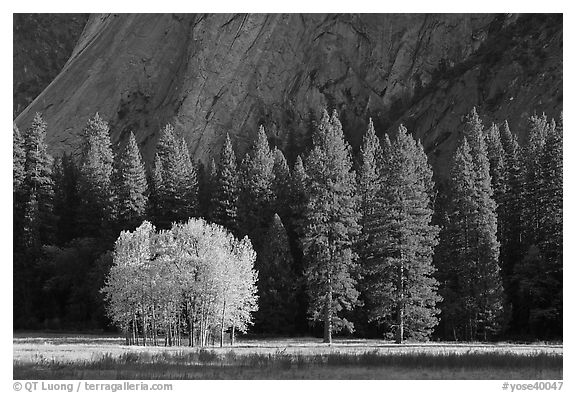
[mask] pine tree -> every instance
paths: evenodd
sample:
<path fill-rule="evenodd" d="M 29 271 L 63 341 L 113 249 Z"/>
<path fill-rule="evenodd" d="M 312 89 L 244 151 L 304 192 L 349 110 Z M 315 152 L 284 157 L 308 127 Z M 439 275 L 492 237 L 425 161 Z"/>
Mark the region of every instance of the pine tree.
<path fill-rule="evenodd" d="M 357 300 L 358 294 L 352 272 L 356 268 L 355 261 L 356 257 L 352 247 L 359 230 L 355 174 L 353 170 L 350 146 L 346 143 L 336 111 L 331 116 L 324 110 L 322 119 L 313 137 L 314 147 L 306 161 L 306 173 L 309 177 L 308 187 L 309 191 L 302 242 L 307 262 L 305 275 L 309 297 L 311 302 L 309 310 L 313 320 L 320 320 L 324 322 L 324 342 L 332 343 L 332 332 L 345 327 L 352 331 L 353 324 L 337 314 L 343 309 L 351 309 Z"/>
<path fill-rule="evenodd" d="M 258 252 L 262 244 L 263 232 L 272 216 L 273 191 L 272 187 L 274 176 L 273 170 L 274 158 L 271 153 L 264 128 L 261 126 L 259 130 L 257 138 L 253 147 L 246 155 L 241 163 L 240 174 L 240 178 L 238 216 L 241 235 L 247 235 L 253 242 L 255 250 Z"/>
<path fill-rule="evenodd" d="M 304 165 L 301 157 L 298 154 L 291 172 L 291 180 L 289 204 L 291 217 L 286 226 L 289 235 L 289 239 L 292 255 L 294 259 L 294 271 L 297 278 L 296 299 L 297 304 L 296 319 L 296 330 L 302 332 L 308 331 L 309 327 L 307 318 L 308 310 L 308 300 L 305 289 L 304 275 L 305 263 L 301 239 L 304 232 L 306 208 L 308 200 L 308 178 L 305 172 Z"/>
<path fill-rule="evenodd" d="M 370 302 L 372 319 L 386 323 L 394 328 L 397 343 L 401 343 L 405 337 L 420 339 L 427 339 L 438 322 L 436 304 L 440 299 L 437 293 L 438 284 L 433 275 L 435 270 L 432 264 L 433 251 L 438 241 L 438 228 L 431 224 L 433 211 L 432 204 L 433 191 L 432 172 L 422 146 L 409 135 L 402 125 L 392 143 L 390 154 L 386 161 L 387 165 L 379 172 L 377 184 L 381 184 L 374 194 L 365 222 L 365 232 L 371 237 L 367 247 L 368 295 Z"/>
<path fill-rule="evenodd" d="M 38 229 L 24 228 L 28 235 L 34 233 L 38 235 L 40 239 L 36 239 L 32 242 L 38 245 L 51 243 L 53 236 L 54 223 L 53 210 L 54 185 L 52 175 L 53 160 L 47 151 L 47 146 L 45 140 L 47 126 L 39 113 L 36 113 L 31 126 L 26 132 L 24 140 L 25 140 L 25 171 L 24 188 L 27 200 L 26 202 L 26 213 L 27 217 L 24 224 L 36 225 Z M 29 217 L 30 214 L 37 214 L 37 217 Z"/>
<path fill-rule="evenodd" d="M 168 228 L 172 222 L 184 220 L 198 214 L 198 185 L 197 170 L 192 163 L 188 148 L 184 140 L 178 138 L 173 127 L 168 123 L 162 130 L 157 146 L 158 163 L 160 167 L 156 168 L 157 175 L 161 175 L 161 183 L 153 186 L 158 189 L 157 195 L 160 196 L 155 207 L 156 213 L 156 224 L 161 228 Z"/>
<path fill-rule="evenodd" d="M 154 223 L 159 226 L 164 219 L 163 198 L 164 187 L 163 180 L 163 174 L 162 163 L 159 155 L 155 154 L 150 183 L 150 214 Z"/>
<path fill-rule="evenodd" d="M 14 250 L 20 245 L 22 233 L 22 227 L 24 211 L 25 197 L 25 189 L 24 185 L 26 173 L 25 168 L 26 153 L 25 150 L 24 139 L 21 135 L 17 126 L 13 123 L 13 235 Z"/>
<path fill-rule="evenodd" d="M 169 228 L 172 223 L 180 219 L 180 215 L 183 197 L 180 193 L 180 187 L 182 171 L 180 157 L 180 147 L 175 134 L 174 129 L 169 123 L 162 130 L 156 149 L 156 156 L 154 172 L 155 201 L 156 219 L 155 224 L 159 227 L 164 229 Z"/>
<path fill-rule="evenodd" d="M 183 137 L 180 142 L 179 157 L 181 175 L 179 181 L 179 192 L 182 197 L 179 212 L 180 219 L 186 219 L 198 215 L 198 187 L 197 168 L 193 165 L 188 147 Z"/>
<path fill-rule="evenodd" d="M 514 266 L 514 281 L 518 288 L 518 296 L 523 313 L 519 322 L 530 334 L 541 337 L 562 335 L 562 279 L 563 265 L 562 244 L 563 240 L 562 229 L 562 213 L 563 209 L 562 180 L 563 173 L 562 162 L 562 121 L 557 127 L 554 120 L 547 124 L 544 116 L 530 119 L 532 124 L 529 143 L 526 150 L 524 195 L 526 204 L 525 221 L 525 246 L 527 250 L 522 261 Z M 529 206 L 532 203 L 539 203 L 538 207 Z"/>
<path fill-rule="evenodd" d="M 274 211 L 281 217 L 284 222 L 291 221 L 289 203 L 290 205 L 291 185 L 291 177 L 290 170 L 285 157 L 281 150 L 275 147 L 271 154 L 274 159 L 273 169 L 274 179 L 272 184 L 272 188 L 274 196 Z"/>
<path fill-rule="evenodd" d="M 503 198 L 507 191 L 506 187 L 505 170 L 505 154 L 500 133 L 499 127 L 494 124 L 486 130 L 485 140 L 489 163 L 489 171 L 493 189 L 495 202 L 497 203 L 499 216 L 502 211 Z"/>
<path fill-rule="evenodd" d="M 499 244 L 496 236 L 497 228 L 496 205 L 493 199 L 493 193 L 490 176 L 490 168 L 486 146 L 484 142 L 482 124 L 474 108 L 466 118 L 463 142 L 456 154 L 452 174 L 452 204 L 450 214 L 450 231 L 452 235 L 449 240 L 454 250 L 452 261 L 456 266 L 456 274 L 445 274 L 461 282 L 458 290 L 453 294 L 464 302 L 462 312 L 465 322 L 453 327 L 460 330 L 464 329 L 464 336 L 469 340 L 474 340 L 479 336 L 485 339 L 496 332 L 499 328 L 503 304 L 503 292 L 499 264 Z M 469 142 L 469 154 L 467 146 Z M 449 283 L 449 287 L 455 286 Z"/>
<path fill-rule="evenodd" d="M 360 152 L 360 158 L 358 174 L 358 193 L 360 197 L 360 206 L 361 218 L 360 223 L 362 227 L 362 235 L 359 243 L 361 261 L 365 263 L 367 247 L 368 235 L 366 232 L 366 223 L 369 217 L 372 215 L 375 208 L 375 199 L 380 187 L 380 174 L 384 161 L 382 148 L 379 140 L 375 133 L 372 119 L 370 119 L 367 131 L 363 138 L 363 142 Z"/>
<path fill-rule="evenodd" d="M 550 130 L 546 115 L 540 116 L 532 116 L 529 120 L 529 138 L 528 143 L 523 152 L 523 185 L 522 192 L 523 206 L 522 233 L 525 251 L 529 245 L 536 245 L 541 240 L 540 236 L 543 223 L 544 216 L 542 208 L 547 202 L 545 198 L 543 168 L 542 157 L 547 136 Z"/>
<path fill-rule="evenodd" d="M 218 166 L 217 165 L 214 158 L 212 158 L 209 165 L 208 169 L 207 178 L 207 183 L 210 196 L 208 208 L 208 212 L 207 216 L 209 220 L 213 221 L 214 213 L 214 209 L 213 200 L 215 192 L 217 181 Z"/>
<path fill-rule="evenodd" d="M 471 247 L 473 240 L 473 234 L 474 218 L 477 214 L 477 207 L 474 199 L 475 187 L 474 180 L 475 176 L 470 149 L 465 136 L 455 152 L 451 172 L 451 186 L 449 198 L 450 204 L 447 210 L 447 225 L 443 231 L 441 238 L 445 245 L 442 249 L 449 250 L 441 255 L 446 259 L 439 261 L 439 276 L 441 284 L 440 293 L 443 298 L 441 305 L 443 322 L 447 331 L 452 331 L 455 340 L 462 337 L 469 338 L 465 330 L 469 328 L 468 315 L 472 313 L 469 309 L 475 301 L 472 290 L 475 278 L 472 264 Z"/>
<path fill-rule="evenodd" d="M 294 164 L 291 177 L 291 186 L 290 209 L 292 213 L 292 224 L 296 233 L 301 235 L 303 232 L 304 220 L 308 194 L 307 192 L 308 188 L 307 186 L 308 178 L 306 174 L 302 158 L 298 155 Z"/>
<path fill-rule="evenodd" d="M 102 119 L 97 112 L 94 117 L 89 119 L 84 130 L 84 139 L 82 147 L 79 184 L 81 203 L 81 213 L 80 220 L 82 231 L 86 236 L 97 237 L 105 237 L 109 234 L 111 225 L 115 220 L 115 206 L 116 200 L 113 190 L 114 158 L 110 139 L 108 123 Z"/>
<path fill-rule="evenodd" d="M 259 308 L 255 316 L 255 324 L 261 332 L 269 334 L 290 334 L 294 329 L 296 310 L 296 296 L 297 282 L 293 266 L 293 260 L 290 248 L 287 232 L 278 214 L 275 214 L 267 232 L 265 240 L 266 247 L 262 250 L 259 274 L 260 278 L 258 284 Z"/>
<path fill-rule="evenodd" d="M 40 235 L 40 220 L 39 205 L 36 197 L 36 193 L 31 193 L 28 199 L 25 207 L 23 231 L 23 244 L 27 249 L 36 250 L 41 246 Z"/>
<path fill-rule="evenodd" d="M 522 206 L 523 174 L 521 162 L 521 150 L 516 136 L 510 130 L 506 120 L 500 132 L 504 156 L 504 173 L 505 193 L 502 198 L 501 206 L 498 213 L 501 248 L 500 254 L 503 284 L 507 298 L 507 302 L 511 307 L 511 324 L 510 331 L 517 332 L 522 328 L 518 322 L 522 320 L 520 315 L 522 311 L 521 300 L 518 295 L 517 284 L 513 278 L 515 266 L 522 258 L 523 253 L 522 230 Z"/>
<path fill-rule="evenodd" d="M 212 207 L 212 221 L 225 227 L 229 230 L 234 233 L 238 230 L 237 215 L 238 193 L 238 178 L 236 158 L 229 135 L 227 135 L 226 140 L 223 146 L 220 157 L 220 164 L 214 176 L 214 188 L 211 205 Z"/>
<path fill-rule="evenodd" d="M 478 332 L 482 332 L 485 339 L 489 335 L 500 329 L 500 320 L 503 304 L 503 293 L 501 275 L 499 265 L 499 243 L 497 239 L 497 221 L 496 204 L 493 198 L 493 190 L 491 185 L 490 168 L 487 150 L 482 133 L 482 124 L 474 107 L 466 122 L 464 131 L 467 138 L 470 143 L 472 159 L 475 171 L 476 197 L 478 212 L 476 257 L 479 264 L 479 282 L 477 282 L 478 310 L 477 320 L 478 324 Z"/>
<path fill-rule="evenodd" d="M 134 135 L 131 131 L 128 142 L 122 154 L 119 159 L 119 165 L 117 191 L 118 201 L 118 219 L 123 229 L 133 229 L 141 224 L 145 217 L 147 212 L 148 196 L 148 188 L 144 164 Z"/>
<path fill-rule="evenodd" d="M 543 209 L 542 238 L 541 247 L 547 257 L 556 262 L 557 265 L 562 266 L 563 224 L 563 120 L 561 116 L 558 126 L 551 126 L 544 145 L 542 157 L 543 187 L 545 203 Z"/>
<path fill-rule="evenodd" d="M 25 150 L 24 139 L 21 135 L 19 130 L 15 123 L 13 126 L 13 192 L 16 194 L 21 192 L 24 184 L 25 176 L 25 166 L 26 154 Z"/>

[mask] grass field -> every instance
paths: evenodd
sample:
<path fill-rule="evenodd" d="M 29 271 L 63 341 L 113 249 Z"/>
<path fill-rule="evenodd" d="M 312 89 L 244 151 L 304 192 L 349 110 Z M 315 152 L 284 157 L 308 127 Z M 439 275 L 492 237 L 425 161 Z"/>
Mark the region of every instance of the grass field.
<path fill-rule="evenodd" d="M 13 379 L 510 379 L 562 379 L 562 345 L 470 344 L 436 343 L 397 345 L 389 342 L 376 340 L 337 340 L 330 347 L 316 339 L 239 340 L 234 347 L 211 347 L 203 349 L 184 347 L 126 347 L 122 338 L 109 336 L 46 334 L 15 334 L 13 341 Z"/>

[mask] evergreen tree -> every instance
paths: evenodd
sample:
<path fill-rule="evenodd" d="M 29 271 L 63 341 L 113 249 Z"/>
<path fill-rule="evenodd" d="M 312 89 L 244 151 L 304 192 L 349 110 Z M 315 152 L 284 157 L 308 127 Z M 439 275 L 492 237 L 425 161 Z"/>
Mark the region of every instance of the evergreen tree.
<path fill-rule="evenodd" d="M 161 228 L 169 228 L 172 222 L 178 221 L 178 210 L 181 196 L 178 189 L 178 174 L 180 170 L 178 160 L 179 147 L 174 132 L 174 128 L 168 123 L 162 130 L 156 149 L 156 156 L 154 174 L 155 181 L 156 205 L 156 224 Z"/>
<path fill-rule="evenodd" d="M 450 214 L 450 234 L 448 238 L 454 250 L 452 259 L 456 272 L 445 274 L 459 282 L 455 296 L 461 298 L 456 302 L 462 306 L 462 315 L 464 321 L 455 322 L 454 330 L 464 330 L 464 337 L 470 341 L 481 337 L 485 339 L 496 332 L 499 328 L 503 304 L 502 283 L 498 261 L 499 255 L 499 245 L 496 235 L 497 228 L 496 205 L 493 199 L 493 193 L 490 176 L 490 169 L 486 146 L 484 142 L 482 124 L 474 108 L 466 118 L 463 141 L 456 153 L 452 174 L 452 204 Z M 454 283 L 447 283 L 448 287 L 454 287 Z M 450 300 L 443 305 L 450 304 Z"/>
<path fill-rule="evenodd" d="M 31 193 L 28 198 L 25 208 L 24 216 L 23 235 L 23 244 L 25 248 L 32 250 L 37 250 L 41 247 L 40 232 L 40 220 L 39 205 L 37 200 L 36 193 Z"/>
<path fill-rule="evenodd" d="M 324 324 L 324 342 L 332 343 L 332 332 L 344 327 L 353 330 L 353 324 L 337 314 L 343 309 L 351 309 L 357 300 L 358 294 L 352 272 L 356 268 L 355 261 L 356 257 L 352 247 L 360 228 L 358 224 L 359 217 L 355 174 L 353 170 L 350 146 L 346 143 L 336 111 L 331 116 L 324 110 L 322 119 L 313 137 L 314 147 L 306 161 L 306 173 L 309 177 L 308 187 L 309 196 L 306 208 L 305 221 L 302 240 L 303 248 L 307 263 L 305 274 L 310 302 L 309 310 L 313 320 L 321 320 Z"/>
<path fill-rule="evenodd" d="M 24 139 L 21 135 L 19 130 L 15 123 L 13 126 L 13 192 L 16 194 L 21 192 L 24 184 L 25 176 L 25 168 L 26 154 L 25 150 Z"/>
<path fill-rule="evenodd" d="M 302 159 L 298 154 L 294 164 L 291 177 L 291 186 L 290 209 L 292 213 L 292 224 L 296 233 L 298 234 L 302 234 L 303 230 L 305 211 L 307 203 L 308 191 L 307 184 L 308 180 Z"/>
<path fill-rule="evenodd" d="M 521 160 L 521 150 L 516 135 L 512 134 L 507 122 L 504 122 L 500 135 L 504 152 L 504 173 L 505 193 L 502 198 L 498 213 L 499 228 L 501 247 L 501 263 L 503 284 L 508 303 L 511 307 L 511 323 L 510 328 L 512 332 L 517 332 L 522 328 L 518 322 L 522 320 L 522 313 L 521 300 L 518 294 L 517 284 L 513 278 L 515 266 L 522 258 L 523 253 L 522 230 L 522 201 L 523 179 Z"/>
<path fill-rule="evenodd" d="M 562 164 L 562 123 L 557 127 L 553 120 L 546 124 L 546 116 L 531 118 L 531 130 L 529 142 L 526 151 L 524 188 L 526 208 L 524 223 L 525 227 L 525 246 L 528 250 L 520 263 L 515 266 L 514 279 L 518 289 L 518 297 L 521 301 L 522 312 L 520 321 L 530 334 L 540 337 L 557 336 L 562 334 L 562 275 L 563 267 L 562 244 L 563 240 L 562 229 L 562 213 L 563 209 L 562 180 L 563 173 Z M 538 207 L 529 206 L 532 203 L 539 203 Z"/>
<path fill-rule="evenodd" d="M 220 164 L 215 174 L 214 187 L 211 204 L 212 208 L 212 221 L 225 227 L 229 230 L 234 233 L 238 230 L 237 219 L 238 187 L 238 178 L 236 158 L 229 135 L 227 135 L 226 140 L 221 152 L 220 159 Z"/>
<path fill-rule="evenodd" d="M 382 187 L 375 189 L 365 223 L 365 232 L 371 237 L 367 247 L 367 259 L 369 291 L 368 295 L 371 307 L 371 315 L 374 320 L 386 323 L 394 328 L 397 343 L 401 343 L 405 337 L 420 339 L 427 339 L 438 322 L 436 304 L 440 299 L 437 293 L 438 284 L 433 275 L 435 270 L 432 264 L 433 251 L 438 241 L 438 228 L 431 224 L 433 211 L 432 204 L 433 191 L 432 172 L 422 146 L 409 135 L 402 125 L 392 143 L 390 154 L 386 159 L 387 165 L 378 174 L 377 183 Z"/>
<path fill-rule="evenodd" d="M 287 222 L 291 220 L 290 213 L 291 179 L 290 170 L 285 157 L 281 150 L 275 147 L 271 154 L 274 159 L 273 169 L 274 179 L 272 184 L 272 188 L 274 196 L 274 211 L 281 217 L 284 222 Z"/>
<path fill-rule="evenodd" d="M 24 185 L 26 173 L 25 172 L 25 166 L 26 154 L 25 150 L 24 139 L 21 135 L 17 126 L 13 123 L 13 243 L 15 251 L 20 244 L 22 233 L 22 225 L 24 212 L 25 196 L 25 189 Z"/>
<path fill-rule="evenodd" d="M 147 194 L 148 190 L 145 167 L 134 135 L 131 131 L 128 142 L 119 160 L 118 182 L 117 186 L 118 204 L 118 219 L 123 229 L 133 229 L 141 224 L 145 217 L 147 212 L 148 196 Z"/>
<path fill-rule="evenodd" d="M 289 205 L 291 217 L 286 226 L 289 235 L 289 239 L 292 255 L 294 259 L 294 270 L 295 274 L 298 279 L 296 291 L 296 300 L 298 308 L 296 314 L 296 331 L 303 332 L 309 331 L 308 320 L 307 316 L 308 312 L 308 299 L 305 289 L 304 274 L 305 264 L 302 244 L 301 240 L 304 230 L 306 209 L 308 198 L 308 178 L 305 172 L 304 165 L 301 157 L 298 154 L 291 172 L 291 179 Z"/>
<path fill-rule="evenodd" d="M 360 152 L 360 160 L 358 174 L 358 193 L 360 197 L 360 206 L 361 218 L 360 223 L 362 227 L 362 235 L 360 241 L 360 255 L 363 262 L 366 260 L 367 243 L 366 223 L 376 207 L 375 198 L 380 186 L 380 174 L 383 164 L 383 151 L 378 138 L 375 133 L 372 119 L 370 119 L 367 131 L 363 138 L 363 142 Z"/>
<path fill-rule="evenodd" d="M 443 322 L 447 331 L 452 331 L 454 339 L 462 338 L 469 339 L 467 330 L 470 326 L 468 319 L 473 310 L 469 310 L 475 300 L 473 296 L 474 276 L 471 246 L 473 239 L 474 218 L 477 213 L 477 207 L 474 199 L 475 187 L 474 180 L 475 176 L 470 149 L 465 136 L 455 153 L 451 170 L 451 177 L 450 204 L 447 210 L 447 225 L 442 234 L 441 238 L 444 243 L 443 249 L 449 250 L 441 255 L 445 258 L 439 264 L 441 288 L 440 293 L 443 298 L 441 306 Z"/>
<path fill-rule="evenodd" d="M 179 192 L 182 197 L 179 215 L 183 220 L 198 215 L 198 186 L 197 169 L 192 162 L 187 144 L 183 138 L 180 141 L 179 157 L 178 159 L 180 163 L 179 167 L 181 171 L 181 175 L 179 181 Z"/>
<path fill-rule="evenodd" d="M 163 196 L 164 191 L 162 162 L 159 155 L 155 154 L 150 183 L 150 214 L 155 224 L 160 226 L 164 219 Z"/>
<path fill-rule="evenodd" d="M 52 175 L 53 160 L 47 151 L 47 146 L 45 140 L 47 126 L 39 113 L 36 113 L 31 126 L 27 131 L 24 138 L 25 142 L 25 171 L 24 188 L 27 200 L 26 203 L 26 217 L 24 225 L 35 225 L 38 229 L 26 228 L 25 226 L 24 230 L 29 236 L 33 233 L 40 237 L 31 242 L 37 245 L 48 244 L 53 240 L 53 229 L 54 224 L 53 209 L 54 186 Z M 30 214 L 37 214 L 37 217 L 31 217 Z"/>
<path fill-rule="evenodd" d="M 543 207 L 542 239 L 541 247 L 545 255 L 555 261 L 561 268 L 562 264 L 563 224 L 563 125 L 561 116 L 558 126 L 551 126 L 544 145 L 542 157 L 543 184 L 544 198 L 546 202 Z"/>
<path fill-rule="evenodd" d="M 497 211 L 501 214 L 501 210 L 504 196 L 507 192 L 505 174 L 505 154 L 499 128 L 494 123 L 486 132 L 485 139 L 489 163 L 489 171 L 494 195 L 494 199 L 498 207 Z"/>
<path fill-rule="evenodd" d="M 475 195 L 478 208 L 476 247 L 479 279 L 477 283 L 477 312 L 478 332 L 482 332 L 484 338 L 500 329 L 500 320 L 503 304 L 503 293 L 501 275 L 499 265 L 499 243 L 497 239 L 497 215 L 490 175 L 490 167 L 487 150 L 483 137 L 483 126 L 474 107 L 467 119 L 464 131 L 467 138 L 470 143 L 472 160 L 474 164 L 475 176 Z"/>
<path fill-rule="evenodd" d="M 246 155 L 241 163 L 240 174 L 240 178 L 238 214 L 240 230 L 241 235 L 247 235 L 253 242 L 255 250 L 258 253 L 262 244 L 263 232 L 272 216 L 273 192 L 272 186 L 274 177 L 273 169 L 274 159 L 270 150 L 267 138 L 263 127 L 261 126 L 259 130 L 257 138 L 253 147 Z"/>
<path fill-rule="evenodd" d="M 82 215 L 79 220 L 82 227 L 82 233 L 90 237 L 105 237 L 110 234 L 110 228 L 115 219 L 115 204 L 116 200 L 113 190 L 114 157 L 111 145 L 108 123 L 102 119 L 97 112 L 94 117 L 89 119 L 84 130 L 84 138 L 82 147 L 79 183 Z"/>
<path fill-rule="evenodd" d="M 297 282 L 293 266 L 293 260 L 290 248 L 287 232 L 278 214 L 275 214 L 267 232 L 265 240 L 266 247 L 262 250 L 259 274 L 260 278 L 258 283 L 259 293 L 259 308 L 255 315 L 255 324 L 261 332 L 269 334 L 288 334 L 293 332 L 296 312 L 296 296 Z"/>
<path fill-rule="evenodd" d="M 523 203 L 523 217 L 522 222 L 523 228 L 522 233 L 525 246 L 525 250 L 531 245 L 536 245 L 541 239 L 541 228 L 543 224 L 544 215 L 542 209 L 547 202 L 545 198 L 543 166 L 542 158 L 547 137 L 550 130 L 550 126 L 547 121 L 547 117 L 543 114 L 542 116 L 532 116 L 529 120 L 529 134 L 528 143 L 523 152 L 523 187 L 522 191 Z"/>
<path fill-rule="evenodd" d="M 22 138 L 14 127 L 14 150 L 13 154 L 14 172 L 15 224 L 13 269 L 14 287 L 13 301 L 15 326 L 34 328 L 37 320 L 35 313 L 35 305 L 39 301 L 37 289 L 43 284 L 39 277 L 38 263 L 40 256 L 41 245 L 50 243 L 53 238 L 53 199 L 54 195 L 52 173 L 52 158 L 47 152 L 47 146 L 45 140 L 47 126 L 40 114 L 36 113 L 31 125 Z"/>
<path fill-rule="evenodd" d="M 366 230 L 369 217 L 372 213 L 375 207 L 375 200 L 376 194 L 380 186 L 380 174 L 384 163 L 382 146 L 379 139 L 376 135 L 371 117 L 370 117 L 367 130 L 363 137 L 363 142 L 360 148 L 357 173 L 360 215 L 360 224 L 362 229 L 356 245 L 359 257 L 359 273 L 358 277 L 359 301 L 359 306 L 354 310 L 352 318 L 354 319 L 356 329 L 364 330 L 369 328 L 369 313 L 368 284 L 366 279 L 368 251 L 370 239 Z M 367 332 L 358 332 L 363 336 Z"/>
<path fill-rule="evenodd" d="M 161 228 L 168 228 L 172 222 L 183 220 L 198 214 L 198 186 L 197 171 L 192 163 L 186 143 L 183 139 L 179 140 L 172 126 L 168 124 L 163 129 L 157 145 L 157 155 L 159 159 L 158 163 L 160 167 L 155 169 L 156 175 L 161 175 L 161 183 L 155 184 L 159 198 L 155 207 L 156 211 L 156 224 Z"/>

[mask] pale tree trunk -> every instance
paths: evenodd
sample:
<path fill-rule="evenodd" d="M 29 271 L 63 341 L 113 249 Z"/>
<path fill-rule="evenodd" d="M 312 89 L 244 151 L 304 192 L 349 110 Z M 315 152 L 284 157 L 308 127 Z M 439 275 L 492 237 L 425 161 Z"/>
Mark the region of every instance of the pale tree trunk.
<path fill-rule="evenodd" d="M 220 339 L 220 347 L 223 347 L 224 345 L 224 325 L 225 317 L 226 301 L 224 301 L 223 306 L 222 314 L 221 319 Z"/>
<path fill-rule="evenodd" d="M 137 315 L 133 314 L 132 325 L 132 326 L 133 344 L 138 345 L 137 326 L 136 320 L 136 316 Z"/>
<path fill-rule="evenodd" d="M 178 313 L 176 330 L 177 332 L 177 345 L 180 346 L 181 344 L 182 333 L 181 330 L 181 317 L 180 313 Z"/>
<path fill-rule="evenodd" d="M 190 347 L 194 347 L 194 325 L 193 318 L 194 318 L 191 301 L 188 298 L 187 305 L 187 312 L 188 320 L 187 318 L 188 325 L 189 341 L 189 345 Z"/>
<path fill-rule="evenodd" d="M 230 336 L 230 340 L 231 346 L 234 346 L 235 340 L 235 327 L 233 324 L 231 329 Z"/>
<path fill-rule="evenodd" d="M 205 331 L 206 327 L 205 314 L 204 312 L 205 308 L 205 301 L 203 301 L 200 308 L 200 315 L 199 336 L 199 343 L 200 347 L 204 347 L 205 345 Z"/>
<path fill-rule="evenodd" d="M 324 338 L 322 342 L 332 344 L 332 295 L 333 297 L 332 290 L 331 279 L 329 275 L 328 280 L 328 285 L 326 297 L 325 301 L 324 330 Z"/>
<path fill-rule="evenodd" d="M 152 319 L 151 323 L 152 327 L 152 333 L 153 345 L 156 346 L 157 346 L 157 336 L 156 321 L 155 310 L 155 306 L 156 305 L 152 304 Z"/>
<path fill-rule="evenodd" d="M 143 346 L 147 346 L 147 320 L 144 312 L 143 315 L 143 322 L 142 326 L 143 334 Z"/>
<path fill-rule="evenodd" d="M 401 262 L 399 267 L 398 286 L 399 292 L 399 296 L 397 304 L 397 320 L 396 343 L 400 345 L 403 341 L 404 333 L 404 276 L 404 269 L 402 257 L 401 258 Z"/>

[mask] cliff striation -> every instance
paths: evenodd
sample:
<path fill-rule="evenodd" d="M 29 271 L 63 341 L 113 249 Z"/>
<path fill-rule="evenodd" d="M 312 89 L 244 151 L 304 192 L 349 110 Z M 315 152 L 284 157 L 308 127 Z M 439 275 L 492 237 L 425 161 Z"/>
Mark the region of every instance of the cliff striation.
<path fill-rule="evenodd" d="M 475 104 L 487 118 L 499 120 L 509 118 L 513 126 L 520 125 L 535 110 L 549 112 L 556 117 L 562 105 L 562 16 L 470 14 L 406 14 L 318 15 L 295 14 L 173 15 L 108 14 L 91 15 L 70 58 L 56 78 L 15 120 L 20 127 L 27 127 L 36 111 L 43 113 L 49 125 L 48 140 L 52 152 L 77 151 L 82 129 L 87 119 L 97 111 L 111 123 L 113 142 L 124 144 L 130 131 L 134 132 L 147 161 L 151 162 L 160 128 L 169 121 L 184 136 L 195 159 L 205 161 L 218 154 L 228 132 L 240 154 L 250 145 L 260 124 L 264 125 L 271 141 L 287 151 L 289 157 L 304 149 L 310 136 L 311 124 L 322 106 L 338 109 L 351 144 L 358 146 L 369 117 L 373 117 L 379 134 L 393 129 L 402 121 L 422 140 L 435 165 L 444 169 L 454 146 L 461 117 Z"/>

